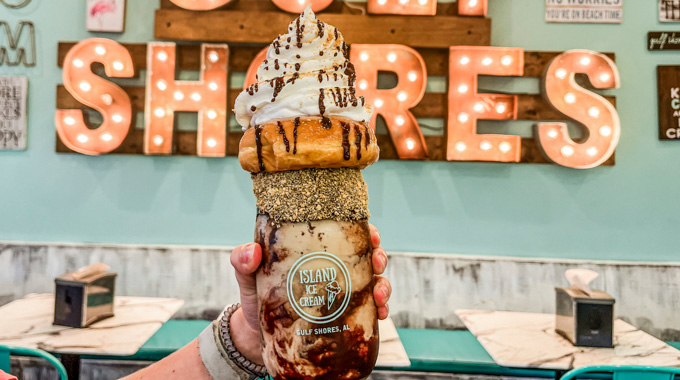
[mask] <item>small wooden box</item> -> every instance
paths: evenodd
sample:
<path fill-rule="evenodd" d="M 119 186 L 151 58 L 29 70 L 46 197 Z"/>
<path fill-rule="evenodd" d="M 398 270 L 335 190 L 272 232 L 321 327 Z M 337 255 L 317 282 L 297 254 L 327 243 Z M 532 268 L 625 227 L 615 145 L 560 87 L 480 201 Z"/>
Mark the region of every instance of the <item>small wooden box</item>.
<path fill-rule="evenodd" d="M 577 289 L 556 287 L 556 332 L 568 339 L 576 346 L 597 347 L 613 347 L 614 298 L 605 292 L 594 290 L 591 295 Z"/>
<path fill-rule="evenodd" d="M 81 270 L 74 272 L 69 272 L 55 279 L 56 286 L 54 324 L 79 328 L 87 327 L 94 322 L 113 316 L 114 312 L 115 281 L 117 274 L 100 271 L 85 271 Z"/>

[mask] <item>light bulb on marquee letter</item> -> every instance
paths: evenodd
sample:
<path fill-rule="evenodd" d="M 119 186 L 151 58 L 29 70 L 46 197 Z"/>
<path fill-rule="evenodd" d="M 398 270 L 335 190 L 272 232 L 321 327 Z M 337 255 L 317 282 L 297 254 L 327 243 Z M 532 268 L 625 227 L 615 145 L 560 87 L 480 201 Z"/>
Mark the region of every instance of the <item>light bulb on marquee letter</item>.
<path fill-rule="evenodd" d="M 392 14 L 415 15 L 436 15 L 436 10 L 437 4 L 436 0 L 368 0 L 367 8 L 368 14 Z"/>
<path fill-rule="evenodd" d="M 618 88 L 620 84 L 618 71 L 613 61 L 602 54 L 586 50 L 572 50 L 560 54 L 551 61 L 544 75 L 543 81 L 544 93 L 548 101 L 561 113 L 581 124 L 588 130 L 588 137 L 584 142 L 576 143 L 569 137 L 567 123 L 539 123 L 537 136 L 543 153 L 552 161 L 563 166 L 582 169 L 593 168 L 605 162 L 613 153 L 618 143 L 620 132 L 620 121 L 617 111 L 611 103 L 599 95 L 584 89 L 575 82 L 575 73 L 586 74 L 595 88 L 601 89 Z"/>
<path fill-rule="evenodd" d="M 486 16 L 488 9 L 488 0 L 458 0 L 459 5 L 458 8 L 459 15 L 470 16 Z"/>
<path fill-rule="evenodd" d="M 523 48 L 487 47 L 450 47 L 448 97 L 448 123 L 447 160 L 474 161 L 519 162 L 521 151 L 521 138 L 517 136 L 494 134 L 477 135 L 477 119 L 493 120 L 516 119 L 517 95 L 478 94 L 478 75 L 511 76 L 523 76 L 524 62 Z"/>
<path fill-rule="evenodd" d="M 300 13 L 305 10 L 310 3 L 312 7 L 312 11 L 317 12 L 321 11 L 329 6 L 334 0 L 272 0 L 273 3 L 279 8 L 287 12 L 294 13 Z"/>
<path fill-rule="evenodd" d="M 77 109 L 57 110 L 55 118 L 56 128 L 60 139 L 69 149 L 83 154 L 94 155 L 110 152 L 119 147 L 127 135 L 131 124 L 131 103 L 128 94 L 115 84 L 91 72 L 91 63 L 98 62 L 103 64 L 107 77 L 134 77 L 134 69 L 131 55 L 125 47 L 111 39 L 93 38 L 78 42 L 66 55 L 63 66 L 63 78 L 64 86 L 75 99 L 85 105 L 93 108 L 103 115 L 103 123 L 97 129 L 89 129 L 84 122 L 82 111 Z"/>
<path fill-rule="evenodd" d="M 355 63 L 356 74 L 357 92 L 366 98 L 366 104 L 374 104 L 374 112 L 371 121 L 371 125 L 374 129 L 376 120 L 378 114 L 382 114 L 399 158 L 406 159 L 425 159 L 428 155 L 427 146 L 416 119 L 409 110 L 418 104 L 424 95 L 426 84 L 427 74 L 425 64 L 422 58 L 415 50 L 403 45 L 377 44 L 352 44 L 350 51 L 350 60 Z M 388 71 L 396 73 L 398 80 L 397 86 L 390 89 L 377 89 L 378 71 Z"/>
<path fill-rule="evenodd" d="M 203 44 L 201 51 L 201 72 L 199 81 L 175 81 L 175 67 L 176 47 L 174 43 L 149 43 L 147 50 L 147 77 L 146 94 L 144 150 L 146 154 L 171 154 L 173 145 L 174 111 L 189 111 L 198 112 L 197 156 L 210 157 L 222 157 L 226 154 L 227 78 L 228 45 Z"/>
<path fill-rule="evenodd" d="M 218 8 L 232 1 L 233 0 L 171 0 L 169 1 L 180 7 L 185 9 L 192 10 L 202 11 L 211 10 Z"/>

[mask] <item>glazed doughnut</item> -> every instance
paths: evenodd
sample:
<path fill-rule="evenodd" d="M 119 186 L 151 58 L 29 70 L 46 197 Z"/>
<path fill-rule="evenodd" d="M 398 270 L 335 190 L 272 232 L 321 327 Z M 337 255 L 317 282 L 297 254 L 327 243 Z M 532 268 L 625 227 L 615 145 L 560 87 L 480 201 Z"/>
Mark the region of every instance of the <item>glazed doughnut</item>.
<path fill-rule="evenodd" d="M 266 122 L 249 129 L 244 133 L 239 146 L 239 161 L 243 169 L 253 173 L 286 171 L 310 168 L 339 168 L 348 167 L 362 169 L 378 161 L 379 149 L 373 129 L 365 123 L 337 117 L 322 118 L 318 117 L 305 117 Z"/>

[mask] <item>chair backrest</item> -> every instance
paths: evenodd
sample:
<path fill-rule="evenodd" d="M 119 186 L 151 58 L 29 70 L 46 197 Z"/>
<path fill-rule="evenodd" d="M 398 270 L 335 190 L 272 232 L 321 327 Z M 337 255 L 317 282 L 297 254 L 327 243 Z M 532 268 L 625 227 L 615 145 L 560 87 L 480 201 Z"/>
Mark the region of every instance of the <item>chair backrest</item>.
<path fill-rule="evenodd" d="M 592 366 L 572 370 L 566 373 L 560 380 L 587 379 L 589 375 L 607 373 L 611 373 L 613 380 L 673 380 L 677 376 L 680 380 L 680 368 L 647 367 L 643 366 Z"/>
<path fill-rule="evenodd" d="M 10 355 L 38 357 L 46 360 L 56 368 L 61 380 L 69 380 L 64 366 L 58 359 L 49 353 L 40 349 L 36 349 L 14 346 L 4 346 L 0 345 L 0 369 L 10 374 L 10 361 L 9 359 Z"/>
<path fill-rule="evenodd" d="M 10 371 L 10 354 L 9 350 L 4 348 L 5 347 L 0 346 L 0 371 L 5 371 L 3 372 L 9 373 Z"/>

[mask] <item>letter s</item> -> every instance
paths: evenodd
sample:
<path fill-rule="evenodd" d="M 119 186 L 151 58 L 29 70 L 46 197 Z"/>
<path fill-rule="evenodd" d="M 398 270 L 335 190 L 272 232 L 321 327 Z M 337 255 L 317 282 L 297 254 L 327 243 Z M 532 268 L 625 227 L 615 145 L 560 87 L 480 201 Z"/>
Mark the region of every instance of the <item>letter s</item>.
<path fill-rule="evenodd" d="M 104 65 L 106 75 L 110 77 L 134 77 L 134 69 L 131 55 L 125 47 L 111 39 L 93 38 L 79 42 L 70 50 L 65 58 L 63 68 L 63 82 L 69 93 L 82 104 L 93 108 L 103 115 L 102 125 L 95 129 L 88 129 L 83 120 L 83 112 L 79 109 L 57 110 L 55 118 L 56 129 L 60 139 L 70 149 L 83 154 L 96 155 L 109 152 L 119 147 L 127 135 L 131 122 L 131 103 L 128 94 L 117 85 L 91 72 L 91 63 L 98 62 Z"/>
<path fill-rule="evenodd" d="M 547 158 L 560 165 L 573 168 L 586 169 L 598 166 L 611 157 L 618 143 L 620 135 L 620 122 L 618 114 L 613 105 L 601 96 L 585 89 L 578 85 L 575 80 L 575 73 L 585 73 L 594 87 L 599 89 L 618 88 L 620 84 L 618 71 L 613 61 L 602 54 L 587 50 L 571 50 L 558 55 L 549 65 L 543 77 L 544 94 L 549 102 L 560 112 L 587 129 L 586 140 L 577 144 L 569 137 L 566 123 L 559 122 L 539 123 L 537 137 L 539 144 Z"/>

